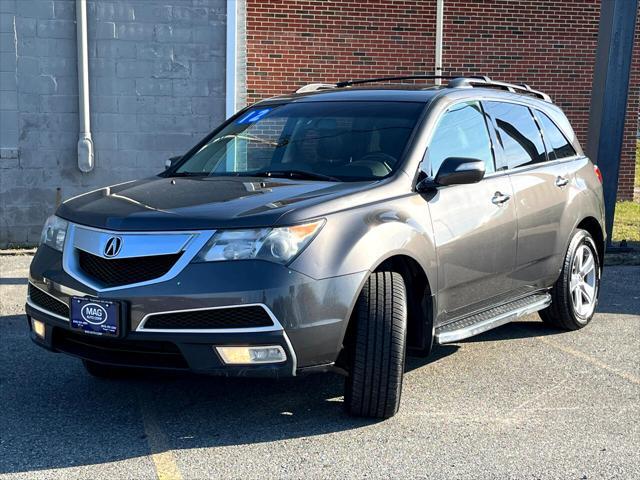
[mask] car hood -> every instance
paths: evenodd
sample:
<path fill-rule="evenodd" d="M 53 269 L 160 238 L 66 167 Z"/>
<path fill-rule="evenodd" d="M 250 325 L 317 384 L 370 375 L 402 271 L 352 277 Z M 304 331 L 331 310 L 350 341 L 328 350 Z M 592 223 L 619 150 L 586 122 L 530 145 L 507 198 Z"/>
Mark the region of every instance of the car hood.
<path fill-rule="evenodd" d="M 285 179 L 269 179 L 250 177 L 238 177 L 172 178 L 154 177 L 99 189 L 68 200 L 59 207 L 57 215 L 75 223 L 100 228 L 129 231 L 202 229 L 273 226 L 287 213 L 297 209 L 314 206 L 322 202 L 356 194 L 370 188 L 373 182 L 345 182 L 301 181 Z"/>

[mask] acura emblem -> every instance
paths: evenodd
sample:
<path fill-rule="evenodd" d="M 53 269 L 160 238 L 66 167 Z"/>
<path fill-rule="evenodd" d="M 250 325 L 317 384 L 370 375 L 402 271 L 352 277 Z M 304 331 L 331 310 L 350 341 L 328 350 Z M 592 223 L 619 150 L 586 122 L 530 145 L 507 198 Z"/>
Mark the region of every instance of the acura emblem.
<path fill-rule="evenodd" d="M 115 257 L 120 253 L 122 246 L 122 238 L 118 236 L 111 236 L 107 241 L 104 250 L 104 256 L 107 258 L 111 258 Z"/>

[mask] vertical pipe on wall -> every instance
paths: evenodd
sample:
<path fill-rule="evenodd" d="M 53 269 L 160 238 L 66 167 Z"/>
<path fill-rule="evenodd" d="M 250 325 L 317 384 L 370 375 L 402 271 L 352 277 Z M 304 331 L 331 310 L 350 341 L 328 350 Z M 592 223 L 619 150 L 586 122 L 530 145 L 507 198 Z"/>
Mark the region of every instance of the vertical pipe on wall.
<path fill-rule="evenodd" d="M 236 113 L 237 89 L 237 81 L 236 77 L 237 69 L 237 2 L 236 0 L 227 0 L 226 6 L 227 10 L 226 41 L 226 104 L 225 110 L 227 119 Z M 227 151 L 226 168 L 230 171 L 234 171 L 237 166 L 237 154 L 235 141 L 232 141 Z"/>
<path fill-rule="evenodd" d="M 76 18 L 78 85 L 79 109 L 79 137 L 77 145 L 77 155 L 78 168 L 83 172 L 90 172 L 94 167 L 94 155 L 90 124 L 89 80 L 87 20 L 86 4 L 86 0 L 76 0 Z"/>
<path fill-rule="evenodd" d="M 237 8 L 237 0 L 227 0 L 226 6 L 227 10 L 226 41 L 226 117 L 228 118 L 236 112 L 237 92 L 236 72 L 237 68 L 237 31 L 238 27 Z"/>
<path fill-rule="evenodd" d="M 435 67 L 434 71 L 436 76 L 442 75 L 442 57 L 443 35 L 444 0 L 437 0 L 436 25 L 435 54 Z M 435 79 L 435 85 L 441 85 L 441 79 Z"/>

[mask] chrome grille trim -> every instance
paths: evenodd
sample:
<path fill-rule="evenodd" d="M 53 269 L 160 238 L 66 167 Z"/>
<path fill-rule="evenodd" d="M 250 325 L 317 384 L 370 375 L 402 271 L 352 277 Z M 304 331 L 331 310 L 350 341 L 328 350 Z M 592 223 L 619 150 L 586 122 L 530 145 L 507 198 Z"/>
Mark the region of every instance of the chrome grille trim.
<path fill-rule="evenodd" d="M 175 277 L 188 265 L 215 232 L 215 230 L 189 231 L 177 231 L 161 232 L 155 231 L 129 232 L 106 230 L 69 223 L 63 254 L 62 268 L 72 277 L 97 292 L 106 292 L 149 285 L 166 281 Z M 107 241 L 111 236 L 117 236 L 123 239 L 123 250 L 116 258 L 134 258 L 144 256 L 172 254 L 183 252 L 181 256 L 172 267 L 163 275 L 157 278 L 145 281 L 109 287 L 104 286 L 85 274 L 79 266 L 76 249 L 87 251 L 92 254 L 105 258 L 103 249 Z"/>
<path fill-rule="evenodd" d="M 267 332 L 272 331 L 281 332 L 287 346 L 287 349 L 292 361 L 292 375 L 296 377 L 297 369 L 297 357 L 288 335 L 280 322 L 267 305 L 260 303 L 251 303 L 249 304 L 241 304 L 178 310 L 154 312 L 146 314 L 135 330 L 137 332 L 173 333 L 246 333 Z M 273 322 L 272 326 L 231 329 L 145 329 L 144 324 L 149 317 L 156 315 L 167 314 L 181 312 L 197 311 L 217 309 L 238 308 L 247 307 L 249 306 L 259 306 L 265 310 Z"/>

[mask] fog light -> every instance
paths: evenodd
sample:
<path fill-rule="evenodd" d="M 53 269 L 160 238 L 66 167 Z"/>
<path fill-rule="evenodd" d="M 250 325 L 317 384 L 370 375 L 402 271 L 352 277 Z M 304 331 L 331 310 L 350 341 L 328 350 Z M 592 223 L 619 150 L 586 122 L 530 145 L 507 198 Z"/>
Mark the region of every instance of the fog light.
<path fill-rule="evenodd" d="M 283 348 L 278 344 L 273 346 L 217 346 L 215 348 L 225 364 L 253 364 L 278 363 L 286 361 L 286 354 Z"/>
<path fill-rule="evenodd" d="M 44 339 L 45 337 L 45 324 L 41 321 L 34 319 L 32 319 L 32 327 L 37 336 Z"/>

